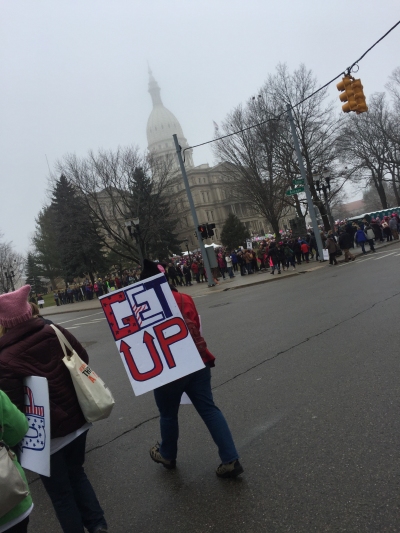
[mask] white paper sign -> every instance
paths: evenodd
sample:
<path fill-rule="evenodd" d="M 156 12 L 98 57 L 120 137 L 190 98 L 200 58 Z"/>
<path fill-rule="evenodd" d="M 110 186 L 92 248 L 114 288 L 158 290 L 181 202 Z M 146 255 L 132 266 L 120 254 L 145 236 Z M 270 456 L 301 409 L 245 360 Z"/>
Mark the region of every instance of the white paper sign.
<path fill-rule="evenodd" d="M 29 430 L 20 444 L 20 462 L 22 467 L 45 476 L 50 477 L 50 443 L 51 445 L 49 396 L 47 379 L 43 377 L 31 376 L 24 379 L 25 401 L 25 413 L 27 417 L 29 425 Z"/>
<path fill-rule="evenodd" d="M 135 394 L 139 395 L 164 385 L 203 368 L 204 364 L 184 321 L 164 274 L 160 274 L 115 291 L 111 294 L 104 295 L 99 298 L 121 357 Z"/>
<path fill-rule="evenodd" d="M 324 261 L 327 260 L 329 260 L 329 251 L 327 249 L 323 249 L 323 257 Z"/>

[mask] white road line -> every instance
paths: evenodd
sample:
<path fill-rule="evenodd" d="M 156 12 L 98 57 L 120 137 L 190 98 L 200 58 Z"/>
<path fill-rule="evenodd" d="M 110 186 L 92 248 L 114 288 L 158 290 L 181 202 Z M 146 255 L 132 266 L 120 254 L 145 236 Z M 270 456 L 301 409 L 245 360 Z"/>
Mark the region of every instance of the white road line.
<path fill-rule="evenodd" d="M 91 322 L 77 323 L 73 325 L 79 327 L 81 325 L 94 324 L 98 323 L 93 321 Z"/>
<path fill-rule="evenodd" d="M 68 327 L 64 328 L 67 329 L 67 330 L 79 328 L 81 326 L 70 326 L 72 327 Z"/>
<path fill-rule="evenodd" d="M 87 315 L 85 316 L 79 318 L 82 319 L 94 316 L 95 315 L 103 313 L 103 311 L 99 311 L 99 312 L 94 313 L 90 315 Z M 60 325 L 73 321 L 75 321 L 76 323 L 77 318 L 69 320 L 62 322 L 56 322 Z M 77 312 L 79 312 L 78 310 Z"/>
<path fill-rule="evenodd" d="M 375 260 L 379 260 L 383 258 L 387 257 L 394 254 L 396 252 L 392 252 L 392 253 L 376 258 Z"/>

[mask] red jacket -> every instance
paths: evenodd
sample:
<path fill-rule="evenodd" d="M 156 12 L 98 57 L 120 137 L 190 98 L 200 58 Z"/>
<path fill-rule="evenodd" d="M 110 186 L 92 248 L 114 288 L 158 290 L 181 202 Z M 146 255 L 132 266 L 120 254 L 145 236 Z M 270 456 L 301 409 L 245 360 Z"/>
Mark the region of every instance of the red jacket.
<path fill-rule="evenodd" d="M 86 422 L 79 405 L 69 371 L 62 361 L 64 355 L 56 335 L 52 328 L 40 318 L 33 318 L 10 329 L 5 335 L 0 338 L 0 387 L 20 410 L 24 413 L 24 403 L 23 378 L 32 375 L 44 377 L 48 379 L 50 406 L 51 438 L 62 437 L 82 427 Z M 72 346 L 83 360 L 88 363 L 88 355 L 86 351 L 71 333 L 58 326 Z"/>
<path fill-rule="evenodd" d="M 309 252 L 309 248 L 308 244 L 304 243 L 301 244 L 301 250 L 303 254 L 304 252 L 304 254 Z"/>
<path fill-rule="evenodd" d="M 188 294 L 180 293 L 176 290 L 172 290 L 174 297 L 183 317 L 187 322 L 188 328 L 197 347 L 204 363 L 212 367 L 215 366 L 215 358 L 212 353 L 208 349 L 206 343 L 200 333 L 200 322 L 198 313 L 193 300 Z"/>

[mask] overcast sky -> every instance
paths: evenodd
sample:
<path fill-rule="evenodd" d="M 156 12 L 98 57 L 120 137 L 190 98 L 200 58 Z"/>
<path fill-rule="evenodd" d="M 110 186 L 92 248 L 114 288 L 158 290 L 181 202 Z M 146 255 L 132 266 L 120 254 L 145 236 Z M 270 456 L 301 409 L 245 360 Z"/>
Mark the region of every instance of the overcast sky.
<path fill-rule="evenodd" d="M 279 62 L 286 62 L 292 71 L 302 62 L 315 73 L 321 85 L 343 70 L 356 59 L 400 18 L 399 0 L 83 0 L 0 0 L 1 131 L 0 156 L 1 202 L 0 229 L 20 253 L 27 251 L 34 228 L 35 216 L 47 200 L 46 192 L 49 173 L 46 156 L 51 166 L 66 153 L 86 154 L 88 150 L 133 145 L 146 149 L 146 123 L 152 107 L 148 87 L 147 60 L 160 87 L 164 105 L 176 115 L 190 145 L 213 138 L 213 121 L 220 122 L 232 108 L 255 94 Z M 400 62 L 400 25 L 360 63 L 360 75 L 366 95 L 383 90 L 388 76 Z M 214 163 L 209 147 L 194 150 L 194 164 Z M 332 84 L 330 94 L 341 108 L 336 87 Z"/>

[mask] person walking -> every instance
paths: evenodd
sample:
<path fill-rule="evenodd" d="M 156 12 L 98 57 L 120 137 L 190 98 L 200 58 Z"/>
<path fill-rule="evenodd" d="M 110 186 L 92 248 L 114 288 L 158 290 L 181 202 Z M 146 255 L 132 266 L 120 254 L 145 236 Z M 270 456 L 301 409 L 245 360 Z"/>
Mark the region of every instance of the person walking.
<path fill-rule="evenodd" d="M 91 533 L 104 533 L 108 531 L 105 518 L 93 488 L 84 470 L 85 448 L 87 434 L 91 424 L 87 423 L 82 412 L 69 371 L 63 362 L 64 354 L 56 334 L 50 325 L 40 318 L 32 316 L 32 308 L 27 300 L 31 286 L 26 285 L 16 291 L 0 295 L 0 388 L 21 411 L 24 407 L 24 395 L 23 378 L 34 375 L 44 377 L 48 380 L 51 426 L 50 477 L 40 476 L 45 489 L 51 500 L 64 533 L 84 533 L 84 527 Z M 86 364 L 89 360 L 87 352 L 70 332 L 58 326 L 74 349 Z"/>
<path fill-rule="evenodd" d="M 268 254 L 268 258 L 270 262 L 271 268 L 271 274 L 274 275 L 276 269 L 278 272 L 278 274 L 281 274 L 280 266 L 279 261 L 279 252 L 276 246 L 276 242 L 271 242 L 269 248 Z"/>
<path fill-rule="evenodd" d="M 337 265 L 338 263 L 336 259 L 336 255 L 339 248 L 337 244 L 333 235 L 329 235 L 325 243 L 325 247 L 328 251 L 329 255 L 329 262 L 330 266 Z"/>
<path fill-rule="evenodd" d="M 244 472 L 243 468 L 239 461 L 239 457 L 226 419 L 214 402 L 211 389 L 211 375 L 210 368 L 215 366 L 215 358 L 208 349 L 205 341 L 200 332 L 200 320 L 193 299 L 188 295 L 178 292 L 175 288 L 171 287 L 176 302 L 205 365 L 204 368 L 158 388 L 154 389 L 154 396 L 160 415 L 161 444 L 154 445 L 150 450 L 150 456 L 152 460 L 168 469 L 176 469 L 177 445 L 179 433 L 178 414 L 182 393 L 186 393 L 206 425 L 217 447 L 221 462 L 216 471 L 217 476 L 223 478 L 235 478 Z M 162 272 L 162 266 L 145 259 L 141 279 L 146 279 Z"/>
<path fill-rule="evenodd" d="M 348 233 L 346 231 L 342 231 L 340 232 L 339 233 L 339 245 L 343 252 L 344 252 L 345 262 L 353 261 L 355 260 L 355 256 L 354 255 L 350 253 L 350 248 L 352 247 L 353 241 L 352 236 Z"/>
<path fill-rule="evenodd" d="M 225 256 L 225 259 L 229 276 L 231 278 L 235 277 L 233 271 L 232 260 L 231 255 L 227 252 Z"/>
<path fill-rule="evenodd" d="M 389 221 L 389 227 L 391 231 L 393 239 L 395 240 L 399 240 L 398 226 L 398 222 L 395 213 L 393 213 Z"/>
<path fill-rule="evenodd" d="M 27 418 L 10 400 L 7 395 L 0 389 L 0 441 L 10 448 L 14 447 L 20 442 L 27 432 L 29 428 Z M 0 518 L 0 532 L 15 533 L 26 533 L 28 530 L 29 516 L 33 508 L 32 500 L 25 474 L 16 457 L 10 450 L 13 455 L 13 461 L 22 479 L 26 486 L 26 496 L 16 505 Z M 0 448 L 4 447 L 0 444 Z"/>
<path fill-rule="evenodd" d="M 374 252 L 376 251 L 374 247 L 374 232 L 372 228 L 368 222 L 367 221 L 364 227 L 364 232 L 367 238 L 367 241 L 370 247 L 370 249 L 373 253 Z"/>
<path fill-rule="evenodd" d="M 356 232 L 355 237 L 356 243 L 360 245 L 362 250 L 362 253 L 364 254 L 368 253 L 365 250 L 365 242 L 367 242 L 367 237 L 364 232 L 361 228 L 358 228 Z"/>

